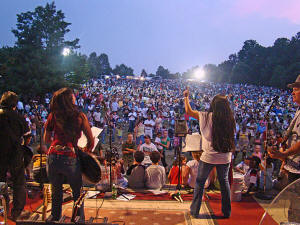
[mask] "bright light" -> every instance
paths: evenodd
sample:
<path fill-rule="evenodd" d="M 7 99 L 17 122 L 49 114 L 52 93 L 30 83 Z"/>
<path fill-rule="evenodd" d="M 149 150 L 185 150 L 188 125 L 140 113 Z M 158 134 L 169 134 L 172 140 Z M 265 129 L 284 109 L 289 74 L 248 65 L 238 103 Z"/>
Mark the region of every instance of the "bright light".
<path fill-rule="evenodd" d="M 65 56 L 68 56 L 70 53 L 70 49 L 66 47 L 62 50 L 64 51 L 61 53 Z"/>
<path fill-rule="evenodd" d="M 109 79 L 110 77 L 111 76 L 105 75 L 105 79 Z"/>
<path fill-rule="evenodd" d="M 140 77 L 141 82 L 142 81 L 146 79 L 144 77 Z"/>
<path fill-rule="evenodd" d="M 121 77 L 118 75 L 116 75 L 116 78 L 119 79 Z"/>
<path fill-rule="evenodd" d="M 194 71 L 194 76 L 195 78 L 200 80 L 204 79 L 205 75 L 205 71 L 201 68 L 197 69 Z"/>

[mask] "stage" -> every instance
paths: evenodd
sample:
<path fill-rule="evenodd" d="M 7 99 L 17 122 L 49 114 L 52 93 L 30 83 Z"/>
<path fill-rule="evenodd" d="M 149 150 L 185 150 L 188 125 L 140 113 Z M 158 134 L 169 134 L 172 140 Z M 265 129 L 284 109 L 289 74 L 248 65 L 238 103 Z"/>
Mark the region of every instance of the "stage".
<path fill-rule="evenodd" d="M 116 200 L 105 198 L 103 194 L 99 194 L 92 199 L 86 198 L 84 202 L 85 208 L 85 218 L 87 222 L 92 218 L 94 223 L 100 223 L 107 222 L 108 224 L 145 225 L 217 225 L 253 225 L 258 224 L 264 212 L 264 207 L 267 207 L 270 201 L 263 201 L 259 200 L 260 204 L 253 196 L 244 197 L 238 202 L 232 202 L 232 213 L 230 218 L 226 219 L 222 218 L 221 207 L 221 196 L 219 191 L 208 191 L 202 202 L 199 218 L 190 217 L 189 210 L 192 198 L 192 193 L 182 189 L 182 195 L 183 203 L 174 200 L 171 196 L 174 191 L 174 187 L 167 186 L 161 194 L 149 192 L 148 190 L 135 191 L 128 189 L 124 192 L 127 194 L 136 195 L 133 199 L 128 201 Z M 41 221 L 43 208 L 43 200 L 37 195 L 35 199 L 28 199 L 26 209 L 33 212 L 30 217 L 24 221 L 29 221 L 38 215 L 37 221 Z M 70 195 L 68 198 L 68 189 L 66 189 L 65 202 L 63 205 L 63 214 L 66 218 L 64 222 L 69 222 L 72 214 L 73 201 L 70 201 Z M 51 202 L 47 207 L 47 218 L 50 214 L 51 208 Z M 272 225 L 277 224 L 272 218 L 268 224 Z M 15 224 L 10 221 L 9 224 Z"/>

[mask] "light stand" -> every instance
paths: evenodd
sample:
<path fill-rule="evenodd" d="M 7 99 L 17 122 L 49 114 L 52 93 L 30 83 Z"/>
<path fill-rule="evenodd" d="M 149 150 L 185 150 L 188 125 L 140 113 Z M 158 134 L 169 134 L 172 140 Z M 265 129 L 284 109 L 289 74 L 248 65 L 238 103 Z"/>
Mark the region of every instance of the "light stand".
<path fill-rule="evenodd" d="M 179 202 L 183 202 L 180 191 L 181 191 L 181 171 L 182 167 L 181 162 L 182 142 L 182 138 L 185 137 L 188 132 L 186 121 L 184 120 L 177 119 L 175 122 L 175 136 L 178 137 L 179 137 L 179 144 L 177 152 L 178 165 L 179 169 L 178 178 L 178 183 L 175 189 L 179 191 L 176 194 L 176 198 L 174 199 L 181 201 Z"/>

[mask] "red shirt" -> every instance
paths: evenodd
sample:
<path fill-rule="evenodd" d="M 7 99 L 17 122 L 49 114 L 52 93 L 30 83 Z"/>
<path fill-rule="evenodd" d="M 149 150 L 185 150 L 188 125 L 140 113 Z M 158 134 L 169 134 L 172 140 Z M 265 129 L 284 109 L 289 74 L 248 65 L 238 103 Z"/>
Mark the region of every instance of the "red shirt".
<path fill-rule="evenodd" d="M 49 149 L 47 154 L 52 154 L 65 155 L 73 157 L 77 157 L 74 151 L 60 151 L 55 149 L 54 146 L 58 145 L 62 146 L 66 146 L 72 149 L 73 149 L 72 138 L 66 136 L 64 131 L 57 125 L 55 117 L 53 113 L 50 113 L 45 124 L 45 130 L 47 130 L 47 132 L 54 132 L 54 138 L 51 143 L 51 145 Z M 77 123 L 77 126 L 75 126 L 75 131 L 76 135 L 74 139 L 75 143 L 77 143 L 79 138 L 81 137 L 81 132 L 83 127 L 83 123 L 88 120 L 83 120 L 82 117 L 87 117 L 82 113 L 80 113 L 76 121 L 76 119 L 72 122 Z M 91 146 L 92 144 L 91 149 L 94 145 L 94 141 L 93 137 L 87 137 L 93 140 Z"/>

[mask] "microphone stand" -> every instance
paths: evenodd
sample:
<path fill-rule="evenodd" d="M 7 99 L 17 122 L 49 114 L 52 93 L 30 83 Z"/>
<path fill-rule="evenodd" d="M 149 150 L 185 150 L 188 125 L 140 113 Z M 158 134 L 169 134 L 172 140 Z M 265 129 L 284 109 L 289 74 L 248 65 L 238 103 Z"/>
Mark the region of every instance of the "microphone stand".
<path fill-rule="evenodd" d="M 44 185 L 43 181 L 42 177 L 43 178 L 42 161 L 42 153 L 43 137 L 43 127 L 42 127 L 43 125 L 41 117 L 41 115 L 38 110 L 38 105 L 33 101 L 34 106 L 36 110 L 35 115 L 37 119 L 38 123 L 38 126 L 37 126 L 39 130 L 40 136 L 40 163 L 39 165 L 40 169 L 39 167 L 40 173 L 40 189 L 42 190 Z"/>
<path fill-rule="evenodd" d="M 104 109 L 104 113 L 105 113 L 104 117 L 107 122 L 108 127 L 109 131 L 109 155 L 108 159 L 110 166 L 109 164 L 110 172 L 110 185 L 109 189 L 110 191 L 108 192 L 112 192 L 112 127 L 111 123 L 110 118 L 107 114 L 108 110 L 105 102 L 104 101 L 102 102 Z"/>
<path fill-rule="evenodd" d="M 264 144 L 264 148 L 265 148 L 263 156 L 264 156 L 264 168 L 265 166 L 263 173 L 264 171 L 264 178 L 263 191 L 260 191 L 255 194 L 255 197 L 259 199 L 266 200 L 271 200 L 272 198 L 272 196 L 266 195 L 266 185 L 267 167 L 267 159 L 269 156 L 268 157 L 267 147 L 273 145 L 270 135 L 268 134 L 269 132 L 270 123 L 269 120 L 269 114 L 272 109 L 274 106 L 278 101 L 278 96 L 277 96 L 275 97 L 274 97 L 270 106 L 265 116 L 266 122 L 267 120 L 266 131 L 266 139 Z"/>

